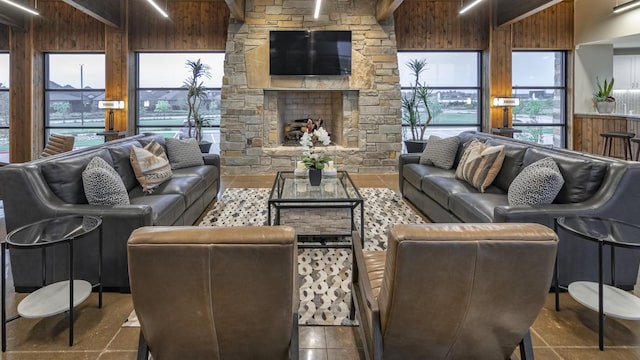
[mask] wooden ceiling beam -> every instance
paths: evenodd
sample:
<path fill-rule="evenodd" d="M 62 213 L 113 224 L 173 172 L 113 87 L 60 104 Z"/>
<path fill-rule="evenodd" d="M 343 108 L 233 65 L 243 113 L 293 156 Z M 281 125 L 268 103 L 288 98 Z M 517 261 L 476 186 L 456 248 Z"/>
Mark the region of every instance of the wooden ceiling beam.
<path fill-rule="evenodd" d="M 402 4 L 403 0 L 378 0 L 376 6 L 376 18 L 378 22 L 383 21 L 390 17 L 397 8 Z"/>
<path fill-rule="evenodd" d="M 226 3 L 230 10 L 231 15 L 237 20 L 242 21 L 246 20 L 245 19 L 245 0 L 225 0 Z"/>
<path fill-rule="evenodd" d="M 530 16 L 547 8 L 563 1 L 564 0 L 530 0 L 524 1 L 502 0 L 495 0 L 496 18 L 496 25 L 501 26 L 511 24 Z"/>
<path fill-rule="evenodd" d="M 0 2 L 0 23 L 3 24 L 20 29 L 24 31 L 27 29 L 27 14 L 24 12 L 12 6 L 5 3 Z"/>
<path fill-rule="evenodd" d="M 110 26 L 117 28 L 123 28 L 123 18 L 124 20 L 123 12 L 124 8 L 122 0 L 102 0 L 98 1 L 94 0 L 63 0 L 64 2 L 98 20 Z"/>

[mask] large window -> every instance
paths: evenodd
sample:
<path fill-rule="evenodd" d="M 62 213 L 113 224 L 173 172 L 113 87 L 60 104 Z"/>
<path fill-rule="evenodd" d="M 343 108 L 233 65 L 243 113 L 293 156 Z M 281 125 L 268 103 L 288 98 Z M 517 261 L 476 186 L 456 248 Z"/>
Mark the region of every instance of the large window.
<path fill-rule="evenodd" d="M 10 71 L 9 66 L 9 53 L 0 53 L 0 162 L 9 162 L 9 75 Z"/>
<path fill-rule="evenodd" d="M 181 138 L 187 136 L 188 128 L 187 120 L 188 110 L 186 99 L 187 95 L 184 83 L 189 75 L 189 70 L 186 65 L 187 60 L 199 60 L 210 67 L 211 79 L 203 78 L 203 84 L 208 90 L 206 101 L 200 106 L 200 115 L 207 120 L 203 129 L 203 139 L 212 142 L 211 153 L 219 153 L 220 125 L 220 92 L 223 74 L 224 53 L 139 53 L 137 57 L 138 73 L 136 95 L 136 132 L 140 133 L 147 132 L 159 133 L 166 137 Z"/>
<path fill-rule="evenodd" d="M 566 69 L 565 52 L 559 51 L 515 51 L 512 55 L 512 72 L 513 96 L 520 98 L 520 106 L 513 109 L 513 127 L 523 132 L 515 135 L 515 137 L 523 140 L 560 147 L 566 147 Z"/>
<path fill-rule="evenodd" d="M 403 96 L 410 96 L 415 79 L 406 63 L 414 59 L 425 59 L 427 63 L 426 68 L 421 74 L 419 82 L 430 90 L 429 103 L 433 118 L 425 133 L 425 140 L 431 135 L 437 135 L 443 137 L 451 136 L 467 130 L 480 130 L 481 125 L 480 92 L 480 53 L 473 51 L 460 51 L 458 52 L 398 52 L 398 58 L 400 81 Z M 403 140 L 410 139 L 411 135 L 409 125 L 403 122 Z M 426 113 L 423 108 L 421 117 L 425 119 Z"/>
<path fill-rule="evenodd" d="M 103 143 L 105 137 L 96 135 L 96 132 L 104 131 L 105 111 L 98 109 L 98 100 L 105 100 L 105 59 L 104 54 L 91 54 L 47 53 L 45 57 L 45 139 L 52 133 L 71 134 L 75 136 L 75 147 L 81 147 Z"/>

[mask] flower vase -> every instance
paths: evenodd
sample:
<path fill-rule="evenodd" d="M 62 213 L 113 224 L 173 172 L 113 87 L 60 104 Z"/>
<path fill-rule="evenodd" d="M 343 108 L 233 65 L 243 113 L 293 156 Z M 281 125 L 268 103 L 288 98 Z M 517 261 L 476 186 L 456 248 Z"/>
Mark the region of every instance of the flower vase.
<path fill-rule="evenodd" d="M 319 186 L 321 182 L 322 178 L 322 170 L 310 168 L 308 173 L 310 185 L 313 186 Z"/>

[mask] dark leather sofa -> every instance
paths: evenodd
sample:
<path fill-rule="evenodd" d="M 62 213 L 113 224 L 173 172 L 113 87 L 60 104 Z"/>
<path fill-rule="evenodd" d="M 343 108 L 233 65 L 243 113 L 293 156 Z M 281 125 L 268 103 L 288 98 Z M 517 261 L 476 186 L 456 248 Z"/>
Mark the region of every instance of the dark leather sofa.
<path fill-rule="evenodd" d="M 399 161 L 399 179 L 400 191 L 407 200 L 434 222 L 494 223 L 509 222 L 527 222 L 543 224 L 553 229 L 556 216 L 586 215 L 612 218 L 640 225 L 637 211 L 640 207 L 640 163 L 576 152 L 478 132 L 464 132 L 458 135 L 461 140 L 453 170 L 446 170 L 418 163 L 420 154 L 401 154 Z M 565 182 L 553 204 L 509 206 L 507 196 L 509 185 L 524 167 L 547 156 L 552 157 L 559 167 Z M 495 180 L 485 193 L 481 193 L 464 181 L 455 178 L 455 171 L 462 152 L 462 145 L 474 138 L 495 145 L 505 144 L 506 156 L 502 167 Z M 558 272 L 561 286 L 579 280 L 597 281 L 598 275 L 597 245 L 562 230 L 557 230 L 560 240 L 558 252 Z M 615 276 L 617 285 L 629 289 L 635 284 L 640 260 L 640 252 L 618 249 L 615 254 Z M 606 248 L 604 268 L 605 280 L 610 278 L 610 249 Z"/>
<path fill-rule="evenodd" d="M 134 174 L 130 161 L 131 146 L 146 146 L 153 138 L 164 146 L 164 139 L 157 135 L 138 135 L 123 139 L 19 164 L 11 164 L 0 169 L 0 184 L 3 194 L 6 227 L 8 232 L 27 224 L 50 217 L 75 214 L 101 216 L 103 221 L 103 286 L 108 290 L 129 291 L 129 280 L 127 262 L 127 241 L 132 231 L 142 226 L 157 225 L 192 225 L 216 196 L 220 185 L 220 163 L 218 155 L 208 154 L 204 156 L 205 165 L 174 170 L 172 178 L 163 184 L 151 194 L 144 194 Z M 82 171 L 94 156 L 100 156 L 113 166 L 123 180 L 129 194 L 131 204 L 111 207 L 89 205 L 84 193 Z M 41 285 L 42 271 L 41 250 L 11 249 L 10 255 L 15 291 L 29 291 Z M 97 282 L 98 253 L 97 233 L 75 244 L 75 277 Z M 66 280 L 68 276 L 68 257 L 65 245 L 46 249 L 46 270 L 47 282 Z"/>

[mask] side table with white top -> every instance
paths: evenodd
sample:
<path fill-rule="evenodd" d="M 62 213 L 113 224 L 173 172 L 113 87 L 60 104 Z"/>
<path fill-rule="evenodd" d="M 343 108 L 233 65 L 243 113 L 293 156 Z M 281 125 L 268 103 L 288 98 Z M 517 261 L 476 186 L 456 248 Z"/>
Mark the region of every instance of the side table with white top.
<path fill-rule="evenodd" d="M 3 271 L 1 282 L 2 294 L 2 352 L 6 351 L 6 324 L 21 317 L 26 318 L 39 318 L 51 316 L 69 311 L 69 346 L 73 346 L 73 335 L 74 307 L 80 304 L 88 298 L 93 288 L 98 288 L 98 307 L 102 308 L 102 219 L 94 216 L 70 215 L 47 219 L 23 226 L 8 234 L 5 241 L 1 245 L 1 264 Z M 6 250 L 11 248 L 18 249 L 42 249 L 42 287 L 30 294 L 19 303 L 17 309 L 18 314 L 8 319 L 6 313 Z M 98 245 L 99 261 L 97 265 L 98 282 L 94 284 L 84 280 L 74 279 L 74 242 L 84 238 L 95 230 L 99 230 L 98 239 Z M 69 252 L 69 280 L 47 284 L 46 273 L 46 249 L 50 246 L 67 244 Z"/>
<path fill-rule="evenodd" d="M 598 247 L 598 282 L 586 281 L 578 281 L 568 284 L 568 291 L 571 297 L 584 306 L 599 313 L 599 349 L 604 350 L 604 315 L 629 320 L 640 320 L 640 298 L 615 286 L 615 248 L 635 249 L 640 250 L 640 226 L 612 219 L 585 216 L 557 217 L 555 231 L 558 232 L 558 228 L 564 229 L 578 236 L 583 239 L 597 243 Z M 611 278 L 610 285 L 604 283 L 603 270 L 603 260 L 604 246 L 609 246 L 611 250 Z M 556 290 L 556 311 L 559 309 L 557 267 L 554 282 L 554 286 Z"/>

